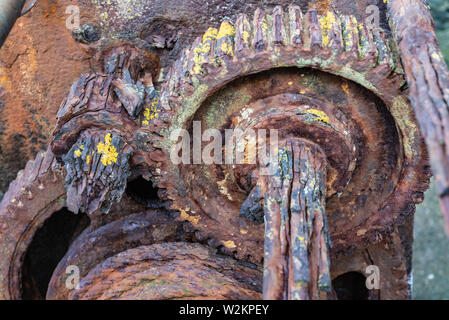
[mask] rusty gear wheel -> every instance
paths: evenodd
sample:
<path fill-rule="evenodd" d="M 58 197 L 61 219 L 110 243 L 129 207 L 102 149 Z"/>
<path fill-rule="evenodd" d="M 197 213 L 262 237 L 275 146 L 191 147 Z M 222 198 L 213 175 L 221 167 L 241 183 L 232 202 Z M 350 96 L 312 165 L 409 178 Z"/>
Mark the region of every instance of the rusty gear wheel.
<path fill-rule="evenodd" d="M 392 225 L 414 212 L 414 205 L 422 201 L 430 177 L 425 146 L 422 140 L 413 111 L 408 101 L 406 87 L 401 68 L 388 37 L 379 29 L 360 23 L 353 16 L 338 16 L 332 11 L 321 17 L 314 8 L 303 16 L 299 7 L 291 6 L 286 13 L 279 6 L 270 14 L 257 9 L 252 20 L 242 13 L 234 24 L 224 20 L 219 29 L 211 28 L 184 51 L 169 73 L 167 82 L 161 90 L 160 113 L 159 119 L 150 121 L 149 128 L 160 138 L 152 144 L 156 149 L 153 157 L 158 163 L 153 170 L 158 187 L 167 190 L 167 197 L 173 201 L 173 208 L 181 211 L 181 219 L 191 221 L 197 230 L 198 238 L 212 238 L 215 245 L 241 259 L 260 262 L 263 256 L 263 225 L 241 216 L 240 210 L 252 187 L 250 169 L 229 165 L 174 165 L 170 160 L 170 153 L 176 142 L 170 140 L 170 135 L 178 128 L 193 132 L 193 120 L 200 121 L 202 131 L 211 128 L 220 130 L 240 128 L 244 129 L 275 128 L 280 130 L 281 138 L 303 138 L 320 145 L 329 160 L 327 205 L 326 209 L 333 246 L 333 254 L 353 246 L 364 246 L 379 239 L 380 235 L 390 231 Z"/>

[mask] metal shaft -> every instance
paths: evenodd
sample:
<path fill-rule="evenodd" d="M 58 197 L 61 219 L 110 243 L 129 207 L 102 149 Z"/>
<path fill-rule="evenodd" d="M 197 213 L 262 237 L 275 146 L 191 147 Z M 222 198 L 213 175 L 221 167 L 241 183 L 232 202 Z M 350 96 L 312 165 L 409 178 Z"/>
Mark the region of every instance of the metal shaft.
<path fill-rule="evenodd" d="M 7 37 L 15 22 L 21 15 L 22 9 L 26 0 L 0 0 L 0 47 L 2 46 Z"/>

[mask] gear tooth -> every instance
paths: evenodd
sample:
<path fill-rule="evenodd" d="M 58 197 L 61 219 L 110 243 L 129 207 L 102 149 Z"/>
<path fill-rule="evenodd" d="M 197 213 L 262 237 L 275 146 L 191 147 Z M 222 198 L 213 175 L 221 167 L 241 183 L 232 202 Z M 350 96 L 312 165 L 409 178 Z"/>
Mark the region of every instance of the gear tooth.
<path fill-rule="evenodd" d="M 236 32 L 235 39 L 235 54 L 239 57 L 241 53 L 250 48 L 251 44 L 251 36 L 252 34 L 251 25 L 248 18 L 246 14 L 239 14 L 237 19 L 235 28 Z"/>
<path fill-rule="evenodd" d="M 340 20 L 336 14 L 332 11 L 328 11 L 325 16 L 319 16 L 319 20 L 321 29 L 322 39 L 322 43 L 323 47 L 328 47 L 336 49 L 340 51 L 342 47 L 342 40 Z"/>
<path fill-rule="evenodd" d="M 359 34 L 359 54 L 360 58 L 363 58 L 368 57 L 371 49 L 371 45 L 368 32 L 365 25 L 361 24 L 358 26 Z"/>
<path fill-rule="evenodd" d="M 363 29 L 361 37 L 361 41 L 363 36 L 364 37 L 363 42 L 364 50 L 364 57 L 370 57 L 373 59 L 377 59 L 377 49 L 374 41 L 372 28 L 368 27 L 367 25 L 363 25 Z"/>
<path fill-rule="evenodd" d="M 272 23 L 272 34 L 271 36 L 272 40 L 272 44 L 276 45 L 280 44 L 285 46 L 289 44 L 285 25 L 284 24 L 284 17 L 283 10 L 281 6 L 276 6 L 273 12 Z"/>
<path fill-rule="evenodd" d="M 175 88 L 175 77 L 176 79 L 175 73 L 175 69 L 173 66 L 170 70 L 167 80 L 168 89 L 169 89 L 172 93 Z"/>
<path fill-rule="evenodd" d="M 191 52 L 193 51 L 191 47 L 188 47 L 185 51 L 182 58 L 183 60 L 183 75 L 184 77 L 183 82 L 188 82 L 187 80 L 190 76 L 189 62 L 191 61 Z"/>
<path fill-rule="evenodd" d="M 177 91 L 178 93 L 178 90 L 177 90 L 181 85 L 182 80 L 183 76 L 182 72 L 183 70 L 183 66 L 182 59 L 178 59 L 175 64 L 174 69 L 174 74 L 173 89 Z"/>
<path fill-rule="evenodd" d="M 303 44 L 303 15 L 300 7 L 296 5 L 290 5 L 288 11 L 289 20 L 290 34 L 290 43 L 295 46 L 299 46 L 299 45 Z"/>
<path fill-rule="evenodd" d="M 384 36 L 381 31 L 377 28 L 373 28 L 373 37 L 375 45 L 376 46 L 378 55 L 377 56 L 377 64 L 379 65 L 386 64 L 393 65 L 393 61 L 390 55 L 389 48 L 387 43 L 385 40 Z"/>
<path fill-rule="evenodd" d="M 168 111 L 172 109 L 171 108 L 169 104 L 169 98 L 168 100 L 170 90 L 166 90 L 166 86 L 162 91 L 160 98 L 160 105 L 163 109 Z"/>
<path fill-rule="evenodd" d="M 333 27 L 333 38 L 332 47 L 338 48 L 341 52 L 343 49 L 343 42 L 341 25 L 341 21 L 340 17 L 336 14 L 334 12 L 335 20 L 336 20 Z"/>
<path fill-rule="evenodd" d="M 312 48 L 316 47 L 321 48 L 322 46 L 322 39 L 321 28 L 320 23 L 318 17 L 318 12 L 317 8 L 311 8 L 307 13 L 306 23 L 307 25 L 307 29 L 309 33 L 310 43 L 310 48 Z"/>
<path fill-rule="evenodd" d="M 217 42 L 218 30 L 215 28 L 209 28 L 203 36 L 202 41 L 202 49 L 203 59 L 202 63 L 205 64 L 216 64 L 217 60 L 216 51 L 217 53 Z"/>
<path fill-rule="evenodd" d="M 177 67 L 178 61 L 176 61 L 170 70 L 169 78 L 167 80 L 169 90 L 173 92 L 176 91 L 177 84 L 177 80 L 178 76 L 176 70 L 177 72 Z"/>
<path fill-rule="evenodd" d="M 267 42 L 268 24 L 264 13 L 261 9 L 257 9 L 254 16 L 253 24 L 254 28 L 253 33 L 253 40 L 252 44 L 253 48 L 257 51 L 263 51 L 267 46 Z"/>
<path fill-rule="evenodd" d="M 229 21 L 225 21 L 221 23 L 220 28 L 218 32 L 217 39 L 217 47 L 216 51 L 218 57 L 227 56 L 234 57 L 234 39 L 236 31 L 233 25 Z"/>
<path fill-rule="evenodd" d="M 180 63 L 180 67 L 179 74 L 180 78 L 179 81 L 179 85 L 181 88 L 183 84 L 186 83 L 187 64 L 188 48 L 187 50 L 183 50 L 179 59 Z"/>
<path fill-rule="evenodd" d="M 192 49 L 190 54 L 189 60 L 191 60 L 188 67 L 189 73 L 192 75 L 200 75 L 202 71 L 202 65 L 201 67 L 202 61 L 201 51 L 202 49 L 202 37 L 197 37 L 199 38 L 196 38 L 192 45 Z"/>
<path fill-rule="evenodd" d="M 345 52 L 356 51 L 358 50 L 358 43 L 359 39 L 358 34 L 358 28 L 357 19 L 353 16 L 343 16 L 341 20 L 342 22 L 342 34 L 343 38 L 344 50 Z"/>

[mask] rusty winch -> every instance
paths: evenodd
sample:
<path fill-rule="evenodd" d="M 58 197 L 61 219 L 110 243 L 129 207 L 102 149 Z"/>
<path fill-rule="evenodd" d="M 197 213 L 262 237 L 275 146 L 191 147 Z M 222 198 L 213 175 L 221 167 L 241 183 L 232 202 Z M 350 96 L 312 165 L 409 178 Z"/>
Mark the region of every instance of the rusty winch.
<path fill-rule="evenodd" d="M 22 169 L 3 197 L 0 208 L 0 298 L 99 299 L 406 299 L 410 294 L 413 217 L 416 204 L 422 202 L 431 177 L 427 141 L 443 207 L 446 201 L 445 156 L 440 139 L 444 134 L 444 116 L 433 119 L 442 126 L 427 125 L 425 109 L 449 101 L 447 70 L 433 36 L 431 19 L 423 2 L 399 6 L 410 1 L 380 1 L 380 13 L 386 14 L 379 25 L 365 21 L 363 4 L 352 4 L 349 10 L 345 1 L 328 1 L 279 2 L 261 10 L 249 3 L 233 9 L 231 16 L 221 15 L 216 23 L 201 27 L 201 34 L 186 36 L 173 25 L 158 23 L 143 26 L 142 41 L 129 37 L 97 41 L 101 36 L 79 40 L 100 30 L 87 25 L 72 34 L 91 53 L 91 73 L 79 76 L 60 106 L 50 144 Z M 428 39 L 415 32 L 415 42 L 424 41 L 437 68 L 439 87 L 435 87 L 425 57 L 411 47 L 409 14 L 419 14 Z M 59 241 L 60 250 L 49 256 L 47 264 L 34 256 L 52 247 L 52 241 Z M 364 286 L 369 268 L 377 270 L 381 281 L 371 289 Z M 71 269 L 80 276 L 75 286 L 70 285 Z M 424 92 L 418 84 L 427 82 L 432 90 Z M 164 55 L 173 48 L 178 48 L 172 59 Z M 50 266 L 42 274 L 35 271 L 44 265 Z"/>

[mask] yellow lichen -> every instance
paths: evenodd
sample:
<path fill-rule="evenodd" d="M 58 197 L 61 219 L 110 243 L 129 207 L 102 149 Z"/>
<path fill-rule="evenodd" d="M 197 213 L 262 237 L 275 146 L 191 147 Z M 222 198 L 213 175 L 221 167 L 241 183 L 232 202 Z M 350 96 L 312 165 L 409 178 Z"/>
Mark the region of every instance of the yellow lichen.
<path fill-rule="evenodd" d="M 227 248 L 231 249 L 236 248 L 236 246 L 234 242 L 235 241 L 230 240 L 228 241 L 222 241 L 223 245 Z"/>
<path fill-rule="evenodd" d="M 144 109 L 144 114 L 143 112 L 144 118 L 143 122 L 142 120 L 142 125 L 146 125 L 145 126 L 149 125 L 150 121 L 150 120 L 157 119 L 159 115 L 160 109 L 159 111 L 158 105 L 159 99 L 154 99 L 150 104 L 149 106 Z"/>
<path fill-rule="evenodd" d="M 86 159 L 86 163 L 89 164 L 90 164 L 91 160 L 91 156 L 89 155 L 87 155 Z"/>
<path fill-rule="evenodd" d="M 315 116 L 317 121 L 320 121 L 324 123 L 329 124 L 330 122 L 330 120 L 326 113 L 320 110 L 314 109 L 310 109 L 305 111 L 307 112 L 306 113 L 310 114 Z"/>
<path fill-rule="evenodd" d="M 111 144 L 111 134 L 109 133 L 105 135 L 104 142 L 99 142 L 97 145 L 97 152 L 102 155 L 101 157 L 101 161 L 103 165 L 110 165 L 117 162 L 118 153 L 117 152 L 116 147 Z"/>
<path fill-rule="evenodd" d="M 194 50 L 194 55 L 193 62 L 194 60 L 194 65 L 193 69 L 195 74 L 200 74 L 201 70 L 201 65 L 204 61 L 204 57 L 208 54 L 211 49 L 211 47 L 210 42 L 206 42 L 201 44 L 196 48 Z"/>
<path fill-rule="evenodd" d="M 350 95 L 349 84 L 348 82 L 343 82 L 341 85 L 342 90 L 344 91 L 347 96 L 349 96 Z"/>
<path fill-rule="evenodd" d="M 217 36 L 217 40 L 219 40 L 225 37 L 231 37 L 235 35 L 235 30 L 234 28 L 229 22 L 225 21 L 226 22 L 222 22 Z"/>
<path fill-rule="evenodd" d="M 188 221 L 195 225 L 197 225 L 200 219 L 200 216 L 193 216 L 189 215 L 186 211 L 180 208 L 177 209 L 181 212 L 180 219 Z"/>
<path fill-rule="evenodd" d="M 243 31 L 242 34 L 243 41 L 246 43 L 249 43 L 250 33 L 247 31 Z"/>
<path fill-rule="evenodd" d="M 221 51 L 225 54 L 232 56 L 234 55 L 233 47 L 227 43 L 225 42 L 223 42 L 221 46 Z"/>
<path fill-rule="evenodd" d="M 210 27 L 203 36 L 202 41 L 203 39 L 203 43 L 207 41 L 211 41 L 217 38 L 218 32 L 219 31 L 215 28 L 212 28 Z"/>
<path fill-rule="evenodd" d="M 82 154 L 82 150 L 84 150 L 84 146 L 82 145 L 78 148 L 80 149 L 75 150 L 74 153 L 75 157 L 79 158 L 79 156 L 80 158 Z"/>
<path fill-rule="evenodd" d="M 344 33 L 343 31 L 344 36 L 343 38 L 344 40 L 346 51 L 350 50 L 353 47 L 354 43 L 354 33 L 357 33 L 358 23 L 358 22 L 355 16 L 349 16 L 349 20 L 346 21 L 344 25 Z"/>
<path fill-rule="evenodd" d="M 322 38 L 322 42 L 323 46 L 327 46 L 328 45 L 330 41 L 329 36 L 330 31 L 332 30 L 336 22 L 336 18 L 332 11 L 328 11 L 326 15 L 327 16 L 324 16 L 320 17 L 319 21 L 321 26 Z"/>

